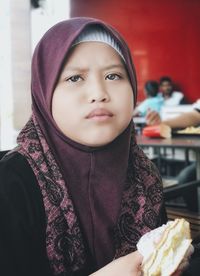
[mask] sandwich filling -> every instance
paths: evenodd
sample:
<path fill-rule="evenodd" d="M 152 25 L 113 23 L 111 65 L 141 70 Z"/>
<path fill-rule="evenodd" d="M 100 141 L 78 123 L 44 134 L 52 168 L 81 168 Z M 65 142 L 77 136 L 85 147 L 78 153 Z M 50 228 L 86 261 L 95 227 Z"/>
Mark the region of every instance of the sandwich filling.
<path fill-rule="evenodd" d="M 140 240 L 137 245 L 138 250 L 144 257 L 142 266 L 143 268 L 144 275 L 157 275 L 168 276 L 175 272 L 184 257 L 185 254 L 191 243 L 189 223 L 183 219 L 177 219 L 172 222 L 168 222 L 167 224 L 160 227 L 144 235 Z"/>

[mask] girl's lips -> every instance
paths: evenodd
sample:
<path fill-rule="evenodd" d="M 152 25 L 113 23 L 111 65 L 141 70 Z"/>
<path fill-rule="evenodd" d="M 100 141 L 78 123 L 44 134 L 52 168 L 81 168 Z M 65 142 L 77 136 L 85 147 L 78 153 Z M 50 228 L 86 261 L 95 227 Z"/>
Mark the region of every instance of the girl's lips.
<path fill-rule="evenodd" d="M 93 119 L 99 121 L 103 121 L 108 119 L 114 116 L 113 115 L 111 112 L 106 109 L 101 108 L 97 108 L 93 110 L 85 117 L 88 119 Z"/>

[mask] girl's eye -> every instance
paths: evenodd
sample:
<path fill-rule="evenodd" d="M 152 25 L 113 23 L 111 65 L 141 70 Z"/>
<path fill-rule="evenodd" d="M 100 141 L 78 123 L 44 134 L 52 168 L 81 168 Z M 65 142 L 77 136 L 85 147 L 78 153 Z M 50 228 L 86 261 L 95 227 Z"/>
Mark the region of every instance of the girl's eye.
<path fill-rule="evenodd" d="M 106 76 L 106 79 L 111 80 L 117 80 L 121 79 L 121 76 L 117 74 L 110 74 Z"/>
<path fill-rule="evenodd" d="M 71 77 L 66 80 L 66 81 L 73 82 L 78 82 L 84 79 L 79 75 L 75 75 Z"/>

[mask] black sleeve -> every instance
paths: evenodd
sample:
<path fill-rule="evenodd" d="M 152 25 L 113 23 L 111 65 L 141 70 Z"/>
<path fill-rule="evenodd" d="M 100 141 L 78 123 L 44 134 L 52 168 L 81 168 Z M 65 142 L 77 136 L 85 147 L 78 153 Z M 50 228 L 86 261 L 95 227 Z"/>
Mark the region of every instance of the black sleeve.
<path fill-rule="evenodd" d="M 46 252 L 45 229 L 46 229 L 45 214 L 41 193 L 37 184 L 33 172 L 25 158 L 18 153 L 14 153 L 0 161 L 0 275 L 5 276 L 52 276 Z"/>
<path fill-rule="evenodd" d="M 166 224 L 168 220 L 167 214 L 165 206 L 164 202 L 161 208 L 160 216 L 161 220 L 161 225 Z"/>

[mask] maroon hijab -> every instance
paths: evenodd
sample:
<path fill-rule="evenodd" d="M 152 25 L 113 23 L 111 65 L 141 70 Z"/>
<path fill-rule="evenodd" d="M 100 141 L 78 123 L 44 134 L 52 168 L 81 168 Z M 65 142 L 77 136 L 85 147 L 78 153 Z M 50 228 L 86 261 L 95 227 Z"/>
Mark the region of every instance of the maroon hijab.
<path fill-rule="evenodd" d="M 160 224 L 160 213 L 162 202 L 162 187 L 159 175 L 152 164 L 135 143 L 133 127 L 131 122 L 125 131 L 109 144 L 102 147 L 94 148 L 79 144 L 71 140 L 62 133 L 55 124 L 51 112 L 52 95 L 69 50 L 74 40 L 85 27 L 94 24 L 98 24 L 107 30 L 120 45 L 125 61 L 136 103 L 136 77 L 129 50 L 121 36 L 111 27 L 99 20 L 88 18 L 76 18 L 60 23 L 51 28 L 43 37 L 37 46 L 32 61 L 32 90 L 33 113 L 32 117 L 20 134 L 18 138 L 19 147 L 18 151 L 26 157 L 36 176 L 43 198 L 46 215 L 47 225 L 46 235 L 47 253 L 54 275 L 64 275 L 70 272 L 85 269 L 90 273 L 94 270 L 103 266 L 116 257 L 124 255 L 134 250 L 137 242 L 141 235 Z M 66 117 L 66 121 L 71 119 Z"/>

